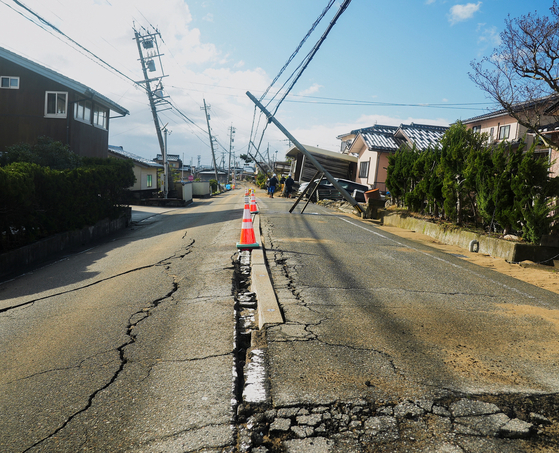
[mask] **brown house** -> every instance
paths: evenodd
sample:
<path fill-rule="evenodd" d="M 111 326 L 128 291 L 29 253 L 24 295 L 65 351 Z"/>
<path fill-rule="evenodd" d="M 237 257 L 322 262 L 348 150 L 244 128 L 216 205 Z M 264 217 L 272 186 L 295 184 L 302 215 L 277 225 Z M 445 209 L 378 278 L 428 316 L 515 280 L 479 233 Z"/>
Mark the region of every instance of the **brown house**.
<path fill-rule="evenodd" d="M 119 116 L 128 115 L 128 111 L 99 93 L 84 85 L 36 63 L 0 47 L 0 153 L 5 147 L 20 143 L 36 143 L 38 136 L 46 136 L 66 144 L 78 155 L 94 157 L 107 157 L 110 113 L 113 112 Z"/>

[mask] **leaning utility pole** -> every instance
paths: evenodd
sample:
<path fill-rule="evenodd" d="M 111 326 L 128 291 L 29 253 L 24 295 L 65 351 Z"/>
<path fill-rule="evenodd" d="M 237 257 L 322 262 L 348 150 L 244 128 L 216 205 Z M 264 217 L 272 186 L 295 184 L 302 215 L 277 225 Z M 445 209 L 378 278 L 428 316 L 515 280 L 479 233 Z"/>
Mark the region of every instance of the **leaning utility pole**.
<path fill-rule="evenodd" d="M 161 37 L 160 33 L 156 29 L 152 34 L 144 29 L 145 34 L 141 35 L 139 31 L 134 28 L 134 39 L 136 40 L 144 77 L 144 80 L 135 83 L 145 88 L 147 94 L 162 156 L 165 173 L 167 168 L 167 159 L 164 141 L 158 115 L 158 107 L 162 104 L 169 105 L 163 94 L 163 88 L 162 79 L 167 76 L 164 75 L 157 40 L 157 36 Z M 160 71 L 161 75 L 149 78 L 148 72 L 156 72 L 156 58 L 159 62 Z M 164 186 L 165 198 L 168 191 L 168 181 L 164 180 Z"/>
<path fill-rule="evenodd" d="M 203 108 L 205 112 L 207 124 L 210 143 L 211 147 L 212 157 L 215 174 L 215 178 L 217 182 L 218 186 L 218 190 L 219 189 L 219 185 L 218 172 L 216 162 L 212 135 L 209 121 L 210 119 L 208 112 L 208 109 L 211 107 L 206 105 L 205 99 L 202 101 L 204 102 L 204 106 Z"/>
<path fill-rule="evenodd" d="M 274 115 L 265 108 L 251 93 L 247 91 L 246 94 L 264 114 L 267 118 L 268 122 L 272 122 L 304 155 L 313 165 L 317 169 L 317 174 L 322 173 L 324 178 L 325 178 L 339 191 L 343 198 L 347 200 L 359 213 L 364 213 L 363 209 L 359 204 L 331 175 L 302 144 L 300 144 L 274 116 Z"/>
<path fill-rule="evenodd" d="M 231 125 L 229 129 L 230 135 L 230 141 L 229 158 L 228 169 L 227 184 L 229 181 L 229 179 L 231 175 L 231 159 L 232 149 L 234 148 L 232 144 L 234 142 L 234 138 L 233 136 L 235 133 L 236 129 Z"/>

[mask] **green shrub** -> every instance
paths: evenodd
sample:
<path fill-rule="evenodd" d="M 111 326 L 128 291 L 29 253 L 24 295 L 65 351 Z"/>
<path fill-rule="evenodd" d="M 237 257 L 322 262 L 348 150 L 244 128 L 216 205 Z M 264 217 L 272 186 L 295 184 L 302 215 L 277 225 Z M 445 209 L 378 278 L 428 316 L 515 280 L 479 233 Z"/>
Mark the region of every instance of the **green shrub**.
<path fill-rule="evenodd" d="M 109 159 L 83 159 L 83 166 L 69 170 L 56 170 L 33 163 L 25 162 L 16 162 L 0 167 L 0 192 L 2 199 L 0 206 L 0 251 L 10 250 L 50 235 L 91 225 L 104 218 L 114 218 L 119 215 L 124 197 L 124 189 L 134 184 L 133 164 L 131 160 Z"/>

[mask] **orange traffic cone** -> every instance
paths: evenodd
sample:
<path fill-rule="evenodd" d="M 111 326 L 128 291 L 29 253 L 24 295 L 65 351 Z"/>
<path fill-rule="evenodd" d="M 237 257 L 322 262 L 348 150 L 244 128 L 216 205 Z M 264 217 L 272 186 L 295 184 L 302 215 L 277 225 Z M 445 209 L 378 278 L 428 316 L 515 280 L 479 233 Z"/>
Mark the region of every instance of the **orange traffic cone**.
<path fill-rule="evenodd" d="M 256 200 L 254 190 L 251 190 L 250 203 L 250 212 L 251 214 L 255 214 L 259 213 L 258 207 L 256 203 Z"/>
<path fill-rule="evenodd" d="M 256 241 L 250 210 L 249 204 L 245 202 L 243 214 L 242 227 L 240 241 L 236 247 L 242 250 L 245 249 L 259 248 L 260 246 Z"/>

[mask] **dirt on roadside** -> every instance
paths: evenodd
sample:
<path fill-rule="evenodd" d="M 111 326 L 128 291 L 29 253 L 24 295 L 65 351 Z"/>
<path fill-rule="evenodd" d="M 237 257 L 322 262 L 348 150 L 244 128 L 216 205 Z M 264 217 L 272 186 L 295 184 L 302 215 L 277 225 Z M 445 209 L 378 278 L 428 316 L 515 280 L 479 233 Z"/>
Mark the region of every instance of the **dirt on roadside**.
<path fill-rule="evenodd" d="M 458 254 L 464 256 L 463 259 L 473 263 L 493 270 L 555 293 L 559 294 L 559 268 L 555 268 L 550 266 L 537 265 L 533 263 L 528 263 L 512 264 L 501 258 L 497 258 L 484 254 L 469 252 L 469 250 L 456 246 L 444 244 L 436 240 L 429 236 L 409 230 L 394 227 L 384 226 L 378 226 L 379 229 L 383 230 L 395 235 L 421 243 L 425 244 L 450 254 Z"/>

